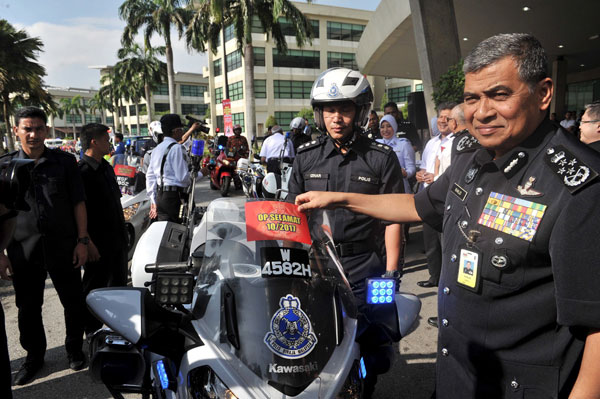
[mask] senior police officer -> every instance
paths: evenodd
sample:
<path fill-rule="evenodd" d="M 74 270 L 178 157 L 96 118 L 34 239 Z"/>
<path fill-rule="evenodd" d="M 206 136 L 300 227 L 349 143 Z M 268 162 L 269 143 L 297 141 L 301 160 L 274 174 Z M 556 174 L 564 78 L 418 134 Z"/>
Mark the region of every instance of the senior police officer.
<path fill-rule="evenodd" d="M 162 142 L 153 150 L 146 176 L 146 183 L 147 193 L 151 200 L 150 218 L 162 221 L 180 222 L 180 208 L 182 203 L 187 197 L 187 190 L 191 181 L 186 154 L 180 142 L 184 133 L 184 127 L 178 114 L 167 114 L 160 117 L 161 129 L 164 137 Z"/>
<path fill-rule="evenodd" d="M 600 279 L 597 249 L 597 227 L 600 217 L 597 199 L 600 195 L 600 159 L 594 151 L 577 141 L 573 135 L 554 125 L 546 118 L 553 92 L 553 82 L 547 75 L 547 58 L 539 41 L 529 34 L 503 34 L 486 39 L 474 48 L 464 61 L 465 80 L 464 111 L 470 129 L 483 148 L 458 156 L 445 174 L 417 196 L 367 196 L 332 193 L 308 193 L 297 198 L 303 209 L 338 205 L 395 221 L 423 221 L 444 228 L 443 264 L 439 290 L 438 309 L 440 322 L 437 364 L 437 398 L 444 398 L 568 398 L 600 397 L 599 357 L 600 345 Z M 468 261 L 473 265 L 473 274 L 463 273 Z M 401 206 L 389 207 L 390 200 Z"/>
<path fill-rule="evenodd" d="M 19 385 L 28 384 L 43 365 L 46 348 L 46 339 L 42 317 L 42 310 L 45 280 L 49 273 L 64 309 L 66 333 L 65 345 L 71 370 L 79 370 L 85 366 L 85 358 L 82 351 L 85 308 L 80 268 L 87 261 L 89 237 L 87 231 L 87 222 L 84 190 L 79 170 L 74 156 L 57 149 L 49 149 L 43 144 L 48 131 L 46 114 L 40 109 L 33 107 L 24 107 L 16 112 L 13 131 L 20 141 L 21 149 L 5 156 L 0 160 L 21 159 L 31 159 L 36 161 L 31 173 L 32 182 L 27 189 L 25 199 L 30 208 L 28 212 L 19 212 L 13 238 L 7 249 L 13 270 L 13 282 L 18 311 L 18 322 L 21 346 L 27 351 L 27 357 L 15 377 L 14 384 Z"/>
<path fill-rule="evenodd" d="M 297 194 L 312 190 L 321 190 L 375 194 L 380 193 L 403 193 L 402 174 L 398 160 L 392 148 L 384 144 L 374 142 L 363 135 L 361 128 L 366 123 L 373 97 L 370 85 L 361 73 L 344 68 L 332 68 L 322 73 L 314 83 L 311 92 L 311 99 L 317 127 L 328 134 L 299 147 L 293 166 L 292 178 L 290 182 L 290 193 Z M 368 314 L 369 310 L 364 304 L 364 278 L 386 274 L 396 277 L 401 243 L 401 229 L 399 224 L 388 225 L 385 230 L 378 220 L 341 209 L 334 211 L 332 222 L 332 234 L 345 271 L 359 301 L 359 309 Z M 389 339 L 380 339 L 377 329 L 373 328 L 358 339 L 367 365 L 367 397 L 372 393 L 377 375 L 386 372 L 391 362 L 391 347 Z M 381 258 L 384 252 L 381 244 L 385 241 L 386 257 L 385 265 Z"/>

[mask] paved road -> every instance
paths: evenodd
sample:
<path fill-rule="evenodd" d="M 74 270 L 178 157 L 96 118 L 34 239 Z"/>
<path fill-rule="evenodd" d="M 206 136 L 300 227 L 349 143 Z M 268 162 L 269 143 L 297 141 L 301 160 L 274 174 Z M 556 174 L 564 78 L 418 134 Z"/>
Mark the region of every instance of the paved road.
<path fill-rule="evenodd" d="M 398 358 L 392 370 L 379 380 L 375 397 L 381 398 L 429 399 L 434 382 L 434 368 L 437 330 L 427 324 L 426 319 L 435 314 L 436 298 L 436 289 L 422 289 L 416 285 L 416 281 L 426 279 L 428 275 L 422 250 L 420 227 L 411 228 L 411 238 L 407 251 L 407 266 L 401 287 L 402 291 L 415 293 L 422 300 L 423 306 L 415 330 L 400 342 Z M 48 343 L 45 364 L 38 378 L 28 385 L 14 388 L 14 399 L 61 399 L 65 398 L 98 399 L 108 399 L 112 397 L 103 385 L 94 383 L 89 377 L 87 369 L 77 372 L 71 371 L 68 367 L 63 344 L 64 334 L 64 323 L 61 305 L 49 279 L 46 284 L 45 299 L 43 314 Z M 18 343 L 17 310 L 14 303 L 14 292 L 10 283 L 0 281 L 0 298 L 6 314 L 6 324 L 13 375 L 23 362 L 26 354 Z M 218 192 L 209 190 L 207 180 L 203 179 L 197 186 L 197 202 L 205 207 L 211 200 L 219 197 Z M 233 195 L 241 195 L 241 191 L 236 191 Z M 128 398 L 139 397 L 135 395 L 127 395 Z"/>

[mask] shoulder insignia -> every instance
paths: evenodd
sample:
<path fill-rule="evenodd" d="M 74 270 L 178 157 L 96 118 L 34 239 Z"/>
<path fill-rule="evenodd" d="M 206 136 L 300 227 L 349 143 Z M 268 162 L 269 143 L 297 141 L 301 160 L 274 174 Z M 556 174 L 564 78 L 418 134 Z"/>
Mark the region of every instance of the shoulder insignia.
<path fill-rule="evenodd" d="M 370 144 L 370 148 L 373 149 L 377 150 L 381 152 L 387 153 L 392 151 L 392 148 L 389 146 L 385 144 L 380 143 L 375 141 L 372 141 Z"/>
<path fill-rule="evenodd" d="M 476 138 L 471 135 L 472 134 L 468 133 L 468 132 L 458 136 L 454 140 L 456 153 L 461 153 L 470 152 L 475 150 L 481 147 L 481 145 Z"/>
<path fill-rule="evenodd" d="M 555 174 L 572 194 L 585 186 L 597 177 L 598 173 L 575 156 L 562 145 L 547 148 L 545 158 L 546 163 Z"/>
<path fill-rule="evenodd" d="M 315 148 L 319 147 L 321 144 L 322 143 L 321 140 L 313 140 L 311 141 L 306 143 L 299 146 L 297 150 L 298 153 L 302 152 Z"/>

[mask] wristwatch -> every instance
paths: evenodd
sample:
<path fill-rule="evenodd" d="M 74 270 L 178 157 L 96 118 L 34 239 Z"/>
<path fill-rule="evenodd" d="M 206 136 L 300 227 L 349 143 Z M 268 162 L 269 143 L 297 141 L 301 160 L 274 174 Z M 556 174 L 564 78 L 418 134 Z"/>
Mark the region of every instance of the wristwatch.
<path fill-rule="evenodd" d="M 77 239 L 77 243 L 79 244 L 88 245 L 90 241 L 90 238 L 86 236 L 87 237 L 81 237 Z"/>

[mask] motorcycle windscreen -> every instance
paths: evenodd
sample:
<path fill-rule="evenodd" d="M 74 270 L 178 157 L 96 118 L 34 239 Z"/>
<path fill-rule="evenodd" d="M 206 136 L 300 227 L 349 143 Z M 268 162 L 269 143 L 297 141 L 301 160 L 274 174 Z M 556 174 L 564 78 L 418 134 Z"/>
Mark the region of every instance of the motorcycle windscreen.
<path fill-rule="evenodd" d="M 327 233 L 317 237 L 312 231 L 313 242 L 311 246 L 297 242 L 278 240 L 246 241 L 245 225 L 230 222 L 215 223 L 207 229 L 218 232 L 218 239 L 207 239 L 204 249 L 204 259 L 196 288 L 197 298 L 192 310 L 199 320 L 195 323 L 203 335 L 218 345 L 221 350 L 240 361 L 230 362 L 233 367 L 246 367 L 259 377 L 279 389 L 301 389 L 311 383 L 326 365 L 343 337 L 343 317 L 357 317 L 351 291 L 344 277 L 340 273 L 339 262 L 327 241 Z"/>

